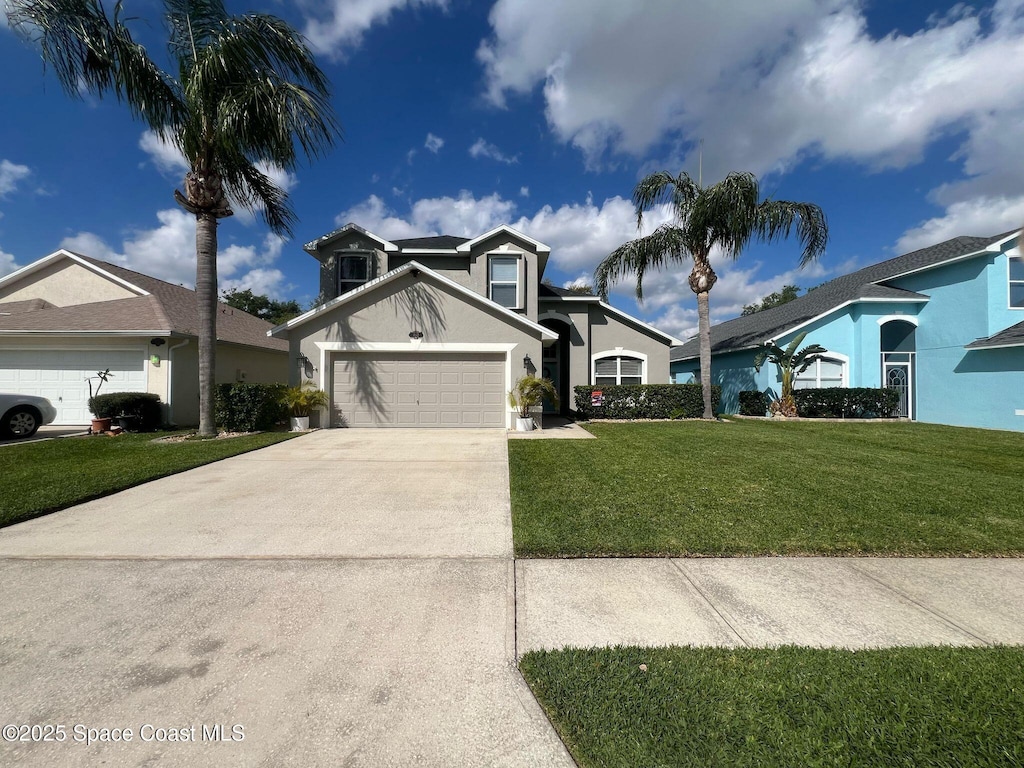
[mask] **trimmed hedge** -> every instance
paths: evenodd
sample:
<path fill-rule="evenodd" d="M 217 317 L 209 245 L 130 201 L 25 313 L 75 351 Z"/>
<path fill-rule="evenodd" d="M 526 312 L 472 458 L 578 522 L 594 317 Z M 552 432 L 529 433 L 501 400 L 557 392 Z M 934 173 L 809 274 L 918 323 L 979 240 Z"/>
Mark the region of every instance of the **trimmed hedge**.
<path fill-rule="evenodd" d="M 215 419 L 217 426 L 231 432 L 251 432 L 271 429 L 276 423 L 287 419 L 287 407 L 280 402 L 287 385 L 280 384 L 234 383 L 217 385 L 216 390 Z"/>
<path fill-rule="evenodd" d="M 895 414 L 899 401 L 899 394 L 896 390 L 887 388 L 844 388 L 835 387 L 830 388 L 794 390 L 794 395 L 798 416 L 812 418 L 888 418 Z"/>
<path fill-rule="evenodd" d="M 89 399 L 88 403 L 91 411 L 98 418 L 115 418 L 125 416 L 138 420 L 136 426 L 139 431 L 152 431 L 160 427 L 163 421 L 160 397 L 156 394 L 137 392 L 119 392 L 97 395 Z"/>
<path fill-rule="evenodd" d="M 764 392 L 756 390 L 749 391 L 741 391 L 738 393 L 739 407 L 739 414 L 746 416 L 765 416 L 768 412 L 770 397 Z"/>
<path fill-rule="evenodd" d="M 700 384 L 650 384 L 646 385 L 596 385 L 578 386 L 574 387 L 576 411 L 583 419 L 659 419 L 700 418 L 703 414 L 703 394 Z M 717 414 L 721 393 L 720 386 L 712 386 L 712 407 Z M 603 393 L 603 405 L 595 408 L 591 403 L 591 395 L 596 389 Z"/>

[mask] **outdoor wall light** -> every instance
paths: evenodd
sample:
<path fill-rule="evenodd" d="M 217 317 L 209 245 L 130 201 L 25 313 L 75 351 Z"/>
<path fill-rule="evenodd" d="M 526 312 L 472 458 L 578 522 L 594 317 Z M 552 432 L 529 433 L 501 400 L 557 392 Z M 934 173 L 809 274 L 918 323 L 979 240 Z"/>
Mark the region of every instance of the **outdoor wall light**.
<path fill-rule="evenodd" d="M 529 355 L 530 354 L 524 355 L 523 364 L 524 369 L 529 369 L 532 365 L 532 361 Z"/>
<path fill-rule="evenodd" d="M 299 366 L 303 368 L 308 365 L 310 361 L 305 355 L 300 353 L 297 359 Z"/>

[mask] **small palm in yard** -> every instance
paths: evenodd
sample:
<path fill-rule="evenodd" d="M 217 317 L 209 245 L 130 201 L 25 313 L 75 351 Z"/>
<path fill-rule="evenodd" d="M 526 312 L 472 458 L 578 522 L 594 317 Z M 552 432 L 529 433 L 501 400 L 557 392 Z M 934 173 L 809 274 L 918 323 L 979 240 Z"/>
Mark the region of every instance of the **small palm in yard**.
<path fill-rule="evenodd" d="M 217 282 L 217 228 L 219 220 L 232 214 L 232 203 L 260 215 L 275 234 L 290 234 L 295 218 L 286 193 L 266 174 L 269 169 L 293 170 L 298 162 L 296 143 L 307 156 L 316 156 L 330 146 L 339 129 L 329 104 L 329 85 L 302 36 L 279 18 L 263 14 L 228 15 L 222 0 L 165 0 L 165 17 L 169 31 L 169 52 L 176 77 L 161 68 L 125 26 L 120 1 L 109 18 L 100 0 L 8 0 L 10 26 L 41 48 L 43 60 L 51 64 L 64 90 L 73 97 L 111 94 L 126 103 L 133 115 L 180 151 L 189 167 L 184 180 L 184 194 L 175 190 L 175 200 L 196 217 L 197 292 L 199 316 L 200 435 L 215 435 L 214 406 Z"/>
<path fill-rule="evenodd" d="M 765 349 L 758 354 L 754 361 L 755 371 L 759 372 L 766 361 L 776 365 L 780 372 L 782 381 L 780 398 L 773 406 L 773 410 L 785 416 L 796 416 L 796 406 L 793 394 L 795 376 L 803 372 L 822 354 L 828 351 L 816 343 L 796 351 L 808 333 L 803 332 L 793 339 L 791 343 L 784 349 L 780 347 L 773 341 L 766 344 Z"/>
<path fill-rule="evenodd" d="M 551 380 L 531 375 L 527 375 L 520 378 L 509 393 L 509 403 L 517 412 L 520 419 L 529 419 L 531 408 L 540 406 L 546 398 L 557 407 L 559 403 L 559 399 L 556 388 Z"/>
<path fill-rule="evenodd" d="M 682 171 L 677 177 L 663 171 L 648 175 L 636 185 L 633 194 L 639 230 L 645 213 L 661 203 L 669 203 L 674 211 L 674 221 L 661 226 L 652 233 L 623 244 L 602 261 L 595 271 L 596 289 L 606 299 L 612 283 L 631 274 L 636 274 L 636 299 L 643 300 L 642 282 L 647 271 L 692 260 L 689 287 L 697 295 L 701 385 L 703 389 L 705 419 L 713 418 L 711 391 L 711 350 L 709 293 L 718 279 L 710 263 L 711 253 L 718 248 L 733 259 L 737 259 L 751 239 L 772 242 L 789 236 L 794 228 L 803 249 L 800 265 L 804 266 L 822 256 L 828 239 L 827 221 L 821 208 L 814 204 L 771 199 L 761 200 L 758 180 L 750 173 L 731 173 L 722 181 L 706 188 Z"/>
<path fill-rule="evenodd" d="M 293 430 L 300 430 L 308 428 L 308 419 L 312 411 L 326 407 L 330 403 L 327 393 L 317 387 L 311 382 L 305 382 L 304 384 L 286 388 L 280 402 L 287 407 L 293 420 Z M 307 421 L 295 423 L 296 419 Z"/>

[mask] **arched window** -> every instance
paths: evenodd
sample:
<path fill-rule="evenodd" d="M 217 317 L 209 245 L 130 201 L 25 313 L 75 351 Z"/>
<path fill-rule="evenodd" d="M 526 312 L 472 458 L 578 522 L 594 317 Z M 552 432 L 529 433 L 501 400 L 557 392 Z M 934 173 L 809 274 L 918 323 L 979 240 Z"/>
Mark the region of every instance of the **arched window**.
<path fill-rule="evenodd" d="M 847 360 L 835 355 L 826 355 L 816 359 L 807 369 L 795 377 L 794 389 L 808 389 L 838 387 L 846 387 L 847 375 Z"/>
<path fill-rule="evenodd" d="M 643 384 L 646 380 L 645 359 L 624 354 L 612 353 L 600 356 L 594 356 L 593 367 L 594 385 Z"/>

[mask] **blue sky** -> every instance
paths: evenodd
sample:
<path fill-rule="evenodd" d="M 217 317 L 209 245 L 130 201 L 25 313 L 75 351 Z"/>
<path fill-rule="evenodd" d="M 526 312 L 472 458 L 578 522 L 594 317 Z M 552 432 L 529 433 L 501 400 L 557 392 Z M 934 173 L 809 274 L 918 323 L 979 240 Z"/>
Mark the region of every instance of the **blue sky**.
<path fill-rule="evenodd" d="M 696 143 L 703 138 L 704 181 L 713 182 L 730 170 L 752 170 L 773 197 L 816 202 L 828 215 L 832 239 L 822 262 L 800 273 L 796 243 L 750 247 L 737 262 L 715 261 L 721 277 L 710 298 L 716 322 L 789 282 L 808 288 L 858 266 L 959 235 L 991 235 L 1024 224 L 1024 0 L 973 4 L 836 0 L 631 0 L 302 0 L 296 2 L 229 2 L 230 10 L 275 12 L 306 33 L 330 79 L 345 138 L 327 156 L 278 179 L 289 189 L 299 220 L 294 241 L 280 242 L 248 215 L 225 220 L 220 228 L 221 287 L 244 287 L 307 303 L 317 292 L 315 263 L 300 246 L 350 220 L 392 239 L 429 234 L 475 235 L 506 222 L 553 247 L 547 275 L 559 285 L 590 276 L 603 255 L 636 234 L 630 195 L 638 178 L 655 169 L 697 171 Z M 194 275 L 193 221 L 173 203 L 172 191 L 183 175 L 175 153 L 152 138 L 115 100 L 69 100 L 31 47 L 0 27 L 0 242 L 0 275 L 64 246 L 190 286 Z M 646 303 L 636 307 L 629 282 L 616 289 L 612 302 L 679 336 L 693 333 L 697 308 L 682 266 L 645 279 Z M 138 17 L 137 36 L 162 61 L 161 4 L 155 0 L 125 0 L 126 14 Z M 649 218 L 659 224 L 668 211 L 654 211 Z"/>

